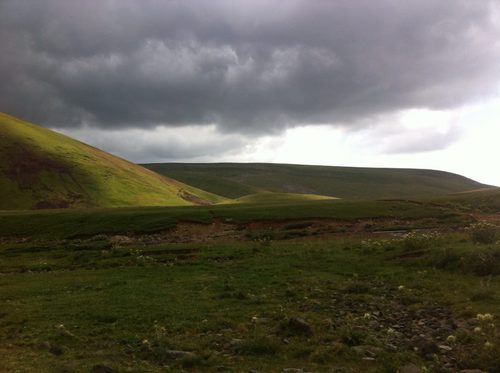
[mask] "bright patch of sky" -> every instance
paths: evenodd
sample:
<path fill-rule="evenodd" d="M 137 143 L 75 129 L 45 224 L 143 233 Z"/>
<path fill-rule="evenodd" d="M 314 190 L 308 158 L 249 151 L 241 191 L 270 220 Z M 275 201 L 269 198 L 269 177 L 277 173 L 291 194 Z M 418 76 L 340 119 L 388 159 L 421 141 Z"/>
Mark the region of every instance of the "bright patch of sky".
<path fill-rule="evenodd" d="M 121 156 L 137 162 L 264 162 L 371 167 L 419 168 L 443 170 L 463 175 L 483 183 L 500 186 L 500 173 L 496 164 L 500 158 L 500 98 L 483 103 L 449 111 L 435 111 L 424 109 L 414 109 L 372 119 L 370 124 L 364 123 L 356 128 L 311 124 L 288 129 L 282 135 L 253 138 L 241 135 L 220 133 L 215 125 L 207 126 L 188 126 L 173 128 L 160 126 L 148 131 L 137 129 L 109 131 L 105 130 L 70 129 L 62 132 Z"/>

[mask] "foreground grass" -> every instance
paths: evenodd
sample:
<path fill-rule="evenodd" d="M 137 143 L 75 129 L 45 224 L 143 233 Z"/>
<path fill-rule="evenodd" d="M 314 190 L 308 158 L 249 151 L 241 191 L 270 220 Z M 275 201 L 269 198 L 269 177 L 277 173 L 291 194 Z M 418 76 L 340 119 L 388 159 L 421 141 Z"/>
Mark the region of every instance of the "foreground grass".
<path fill-rule="evenodd" d="M 464 235 L 439 235 L 415 239 L 373 238 L 355 238 L 331 240 L 263 241 L 217 244 L 173 244 L 127 245 L 101 235 L 92 239 L 37 243 L 4 243 L 0 250 L 0 354 L 4 370 L 28 372 L 89 371 L 103 365 L 117 371 L 281 371 L 290 367 L 306 371 L 393 372 L 408 363 L 434 371 L 455 371 L 468 368 L 499 372 L 500 338 L 494 326 L 500 313 L 500 289 L 497 282 L 500 271 L 500 248 L 498 244 L 475 245 Z M 475 264 L 486 255 L 489 266 L 478 271 Z M 477 313 L 492 315 L 485 320 L 476 318 Z"/>

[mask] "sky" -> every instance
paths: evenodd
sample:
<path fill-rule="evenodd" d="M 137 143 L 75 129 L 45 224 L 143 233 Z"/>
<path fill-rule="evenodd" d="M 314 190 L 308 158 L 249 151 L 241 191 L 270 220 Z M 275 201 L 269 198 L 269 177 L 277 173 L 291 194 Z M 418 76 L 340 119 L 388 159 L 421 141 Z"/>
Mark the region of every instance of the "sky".
<path fill-rule="evenodd" d="M 416 1 L 380 0 L 94 0 L 0 0 L 0 80 L 0 111 L 49 127 L 136 162 L 265 162 L 378 167 L 431 168 L 458 173 L 488 184 L 500 185 L 500 172 L 495 164 L 500 158 L 500 2 L 493 0 L 422 0 Z"/>

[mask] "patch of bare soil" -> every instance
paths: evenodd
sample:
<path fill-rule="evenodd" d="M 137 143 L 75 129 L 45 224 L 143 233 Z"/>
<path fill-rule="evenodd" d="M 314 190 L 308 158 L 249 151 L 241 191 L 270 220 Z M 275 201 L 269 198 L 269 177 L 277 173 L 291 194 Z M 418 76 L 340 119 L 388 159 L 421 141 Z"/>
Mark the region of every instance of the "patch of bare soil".
<path fill-rule="evenodd" d="M 329 237 L 351 235 L 399 235 L 414 230 L 421 222 L 412 220 L 382 219 L 370 219 L 354 221 L 346 221 L 327 219 L 315 219 L 284 221 L 253 221 L 246 223 L 236 223 L 226 220 L 216 219 L 210 224 L 186 222 L 179 222 L 176 226 L 165 231 L 149 234 L 127 235 L 119 236 L 123 244 L 150 243 L 176 243 L 250 241 L 298 239 L 323 239 Z M 426 221 L 429 230 L 434 230 L 438 223 Z M 394 231 L 391 227 L 398 227 Z M 420 231 L 425 230 L 420 227 Z"/>
<path fill-rule="evenodd" d="M 178 194 L 181 198 L 196 205 L 212 205 L 213 203 L 198 196 L 192 194 L 184 190 L 180 190 Z"/>

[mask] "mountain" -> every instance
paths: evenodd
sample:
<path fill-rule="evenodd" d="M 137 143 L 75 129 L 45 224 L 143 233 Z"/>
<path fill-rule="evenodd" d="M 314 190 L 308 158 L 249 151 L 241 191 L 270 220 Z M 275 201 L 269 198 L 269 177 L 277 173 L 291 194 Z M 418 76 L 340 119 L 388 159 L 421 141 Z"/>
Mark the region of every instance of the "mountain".
<path fill-rule="evenodd" d="M 0 112 L 0 209 L 6 210 L 21 209 L 100 207 L 185 205 L 208 204 L 225 201 L 222 197 L 192 187 L 168 177 L 161 176 L 152 171 L 58 133 L 13 117 Z"/>
<path fill-rule="evenodd" d="M 488 187 L 475 181 L 456 174 L 441 171 L 413 169 L 367 168 L 255 163 L 224 163 L 202 164 L 172 163 L 144 164 L 143 166 L 161 174 L 228 198 L 239 198 L 247 195 L 267 192 L 282 193 L 297 193 L 321 195 L 349 199 L 375 199 L 431 197 L 473 190 Z"/>

